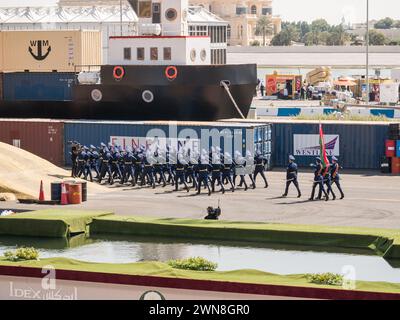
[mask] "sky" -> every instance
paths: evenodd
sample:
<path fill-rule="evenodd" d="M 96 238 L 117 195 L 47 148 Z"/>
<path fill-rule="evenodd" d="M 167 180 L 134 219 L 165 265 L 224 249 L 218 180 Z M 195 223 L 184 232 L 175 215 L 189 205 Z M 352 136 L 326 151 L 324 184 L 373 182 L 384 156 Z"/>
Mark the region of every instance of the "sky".
<path fill-rule="evenodd" d="M 273 0 L 273 6 L 274 14 L 279 15 L 286 21 L 296 21 L 300 20 L 311 21 L 322 17 L 332 24 L 340 24 L 343 15 L 347 22 L 361 22 L 366 20 L 366 0 L 277 0 Z M 379 19 L 388 16 L 396 19 L 400 19 L 400 0 L 370 0 L 370 15 L 371 19 Z M 53 5 L 58 1 L 54 0 L 0 0 L 0 6 L 29 6 Z"/>

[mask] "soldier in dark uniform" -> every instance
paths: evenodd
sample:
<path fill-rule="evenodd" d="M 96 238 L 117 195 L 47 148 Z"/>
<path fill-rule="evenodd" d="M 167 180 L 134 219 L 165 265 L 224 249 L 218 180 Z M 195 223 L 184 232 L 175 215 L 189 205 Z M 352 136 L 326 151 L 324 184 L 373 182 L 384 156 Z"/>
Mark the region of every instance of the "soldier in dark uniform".
<path fill-rule="evenodd" d="M 158 150 L 154 152 L 155 161 L 154 166 L 154 173 L 155 179 L 159 185 L 162 181 L 162 186 L 165 187 L 167 183 L 166 180 L 166 178 L 164 174 L 165 169 L 164 168 L 166 162 L 164 157 L 163 156 L 161 151 L 160 154 Z M 157 174 L 159 177 L 158 181 L 157 179 Z"/>
<path fill-rule="evenodd" d="M 223 157 L 223 165 L 224 167 L 222 173 L 222 180 L 224 184 L 229 183 L 230 183 L 231 187 L 231 191 L 234 192 L 235 190 L 234 184 L 232 179 L 234 172 L 234 163 L 230 154 L 231 153 L 225 152 L 224 156 Z"/>
<path fill-rule="evenodd" d="M 341 194 L 341 198 L 339 199 L 343 199 L 344 197 L 344 193 L 341 187 L 340 181 L 340 177 L 339 172 L 340 166 L 338 162 L 338 160 L 334 155 L 332 158 L 332 164 L 330 168 L 331 178 L 331 182 L 332 184 L 335 183 L 338 189 Z"/>
<path fill-rule="evenodd" d="M 153 165 L 154 161 L 154 157 L 150 154 L 150 151 L 144 155 L 143 160 L 143 168 L 141 180 L 141 186 L 143 186 L 146 182 L 147 178 L 147 182 L 153 189 L 156 188 L 155 184 L 154 169 Z"/>
<path fill-rule="evenodd" d="M 118 148 L 116 147 L 114 148 L 114 152 L 112 155 L 112 162 L 111 169 L 113 176 L 113 178 L 117 178 L 121 181 L 123 180 L 122 178 L 122 174 L 120 165 L 121 155 Z"/>
<path fill-rule="evenodd" d="M 188 163 L 182 154 L 183 153 L 179 153 L 177 156 L 177 162 L 175 166 L 175 176 L 174 181 L 175 179 L 175 191 L 179 191 L 179 184 L 183 184 L 187 192 L 191 191 L 190 190 L 187 184 L 186 179 L 186 167 Z"/>
<path fill-rule="evenodd" d="M 293 183 L 297 190 L 299 199 L 301 196 L 301 192 L 299 187 L 298 178 L 298 167 L 296 163 L 293 161 L 295 161 L 295 157 L 291 155 L 289 157 L 289 163 L 287 167 L 286 182 L 286 187 L 285 192 L 282 197 L 287 197 L 288 195 L 290 184 Z"/>
<path fill-rule="evenodd" d="M 325 186 L 326 184 L 326 189 L 328 196 L 331 192 L 332 196 L 332 200 L 336 200 L 336 196 L 332 188 L 331 187 L 332 182 L 331 181 L 331 176 L 330 169 L 331 165 L 329 164 L 323 171 L 323 182 Z M 320 188 L 317 199 L 320 200 L 322 199 L 322 191 Z"/>
<path fill-rule="evenodd" d="M 104 150 L 104 154 L 102 162 L 102 168 L 99 179 L 99 182 L 100 184 L 105 177 L 107 173 L 108 175 L 108 182 L 111 186 L 114 183 L 113 174 L 111 169 L 113 158 L 110 152 L 107 147 Z"/>
<path fill-rule="evenodd" d="M 143 165 L 144 157 L 143 153 L 140 148 L 137 148 L 134 153 L 134 176 L 134 182 L 136 182 L 132 185 L 135 186 L 138 182 L 141 177 L 142 177 Z"/>
<path fill-rule="evenodd" d="M 211 193 L 211 189 L 208 182 L 209 182 L 209 171 L 211 170 L 211 166 L 209 163 L 209 158 L 206 156 L 202 155 L 200 159 L 200 162 L 198 166 L 198 183 L 197 194 L 201 194 L 201 189 L 202 183 L 208 190 L 208 194 L 210 197 Z"/>
<path fill-rule="evenodd" d="M 313 166 L 315 167 L 314 176 L 314 181 L 311 196 L 309 200 L 314 202 L 314 198 L 317 185 L 318 186 L 325 197 L 325 201 L 329 201 L 329 196 L 325 190 L 324 185 L 323 170 L 324 170 L 321 162 L 322 162 L 320 158 L 318 157 L 317 156 L 316 161 L 316 162 Z"/>
<path fill-rule="evenodd" d="M 245 187 L 245 189 L 243 190 L 247 191 L 248 190 L 248 186 L 245 179 L 245 171 L 246 161 L 239 151 L 235 151 L 235 158 L 234 162 L 235 166 L 235 173 L 233 179 L 234 185 L 236 185 L 236 177 L 239 176 L 240 176 L 240 182 L 238 186 L 239 187 L 241 187 L 243 184 Z"/>
<path fill-rule="evenodd" d="M 123 182 L 121 183 L 128 183 L 129 181 L 130 178 L 132 182 L 132 186 L 136 184 L 135 179 L 135 169 L 134 164 L 135 158 L 131 149 L 127 149 L 127 151 L 125 155 L 124 156 L 124 163 Z"/>
<path fill-rule="evenodd" d="M 265 184 L 265 188 L 268 188 L 268 184 L 267 179 L 264 172 L 265 172 L 265 167 L 267 164 L 267 159 L 264 157 L 262 155 L 260 151 L 257 151 L 254 160 L 255 166 L 254 177 L 254 181 L 256 184 L 256 179 L 258 174 L 260 174 L 263 179 Z"/>
<path fill-rule="evenodd" d="M 212 192 L 215 192 L 215 183 L 217 182 L 219 183 L 217 184 L 221 186 L 222 195 L 223 193 L 224 195 L 225 191 L 224 185 L 222 179 L 222 172 L 224 168 L 223 164 L 221 162 L 221 158 L 219 153 L 215 153 L 213 156 L 213 159 L 211 167 L 212 167 L 211 180 L 211 186 Z"/>
<path fill-rule="evenodd" d="M 73 141 L 71 147 L 71 156 L 72 168 L 71 177 L 75 177 L 74 178 L 77 176 L 78 166 L 77 160 L 80 152 L 80 145 L 77 141 Z"/>
<path fill-rule="evenodd" d="M 91 156 L 92 156 L 89 150 L 90 149 L 85 146 L 84 145 L 82 153 L 82 157 L 84 160 L 83 168 L 83 172 L 84 180 L 88 180 L 88 176 L 90 177 L 90 181 L 93 182 L 93 178 L 91 168 Z"/>
<path fill-rule="evenodd" d="M 85 159 L 86 154 L 83 147 L 81 146 L 79 149 L 79 151 L 77 159 L 77 168 L 75 177 L 76 177 L 80 178 L 83 174 L 84 173 Z"/>
<path fill-rule="evenodd" d="M 89 150 L 90 154 L 90 160 L 89 158 L 90 165 L 90 169 L 95 171 L 96 175 L 95 179 L 98 179 L 100 175 L 99 169 L 98 166 L 99 157 L 100 157 L 99 153 L 97 151 L 95 146 L 91 145 Z"/>

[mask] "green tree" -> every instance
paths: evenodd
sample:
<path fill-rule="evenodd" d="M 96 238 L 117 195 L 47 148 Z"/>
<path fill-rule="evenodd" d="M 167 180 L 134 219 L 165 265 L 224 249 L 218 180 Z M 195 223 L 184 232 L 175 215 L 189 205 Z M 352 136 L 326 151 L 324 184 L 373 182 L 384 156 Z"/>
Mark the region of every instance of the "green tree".
<path fill-rule="evenodd" d="M 290 34 L 287 30 L 288 29 L 285 29 L 281 31 L 281 32 L 274 36 L 271 42 L 271 45 L 274 46 L 289 46 L 292 44 L 292 40 Z"/>
<path fill-rule="evenodd" d="M 376 30 L 370 30 L 369 33 L 369 43 L 372 45 L 378 46 L 381 45 L 385 45 L 387 41 L 387 40 L 384 34 L 383 33 Z"/>
<path fill-rule="evenodd" d="M 388 17 L 385 18 L 380 20 L 374 25 L 375 29 L 388 29 L 392 28 L 395 22 L 392 18 Z"/>
<path fill-rule="evenodd" d="M 266 36 L 269 35 L 273 34 L 274 30 L 273 24 L 271 18 L 270 18 L 267 16 L 263 16 L 258 19 L 256 27 L 255 34 L 259 36 L 262 35 L 263 37 L 263 46 L 267 45 L 266 44 Z"/>
<path fill-rule="evenodd" d="M 330 31 L 331 27 L 325 19 L 316 19 L 318 20 L 314 20 L 311 24 L 311 30 L 315 32 L 321 32 Z"/>
<path fill-rule="evenodd" d="M 333 27 L 327 39 L 327 40 L 326 44 L 332 46 L 342 46 L 346 44 L 346 42 L 350 41 L 351 37 L 350 36 L 344 29 L 342 25 L 338 25 L 338 26 Z"/>

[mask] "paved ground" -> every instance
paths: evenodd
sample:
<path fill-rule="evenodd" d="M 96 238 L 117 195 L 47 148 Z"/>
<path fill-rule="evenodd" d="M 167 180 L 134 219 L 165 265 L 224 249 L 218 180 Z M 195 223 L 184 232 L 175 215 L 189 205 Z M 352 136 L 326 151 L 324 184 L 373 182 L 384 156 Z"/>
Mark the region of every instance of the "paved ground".
<path fill-rule="evenodd" d="M 191 218 L 204 218 L 206 207 L 210 205 L 216 206 L 220 199 L 222 210 L 222 219 L 249 221 L 261 221 L 279 223 L 372 227 L 381 228 L 400 228 L 400 176 L 382 176 L 377 173 L 361 174 L 343 174 L 343 185 L 346 195 L 345 200 L 308 202 L 312 181 L 312 173 L 301 173 L 300 180 L 303 195 L 302 199 L 296 199 L 294 189 L 288 198 L 284 199 L 279 197 L 283 192 L 283 185 L 285 178 L 285 173 L 281 171 L 268 172 L 270 188 L 264 189 L 260 181 L 257 190 L 230 192 L 224 195 L 220 194 L 195 196 L 192 192 L 188 194 L 184 191 L 178 192 L 172 192 L 172 187 L 152 189 L 142 189 L 127 187 L 112 187 L 119 189 L 114 192 L 89 196 L 89 202 L 74 208 L 113 210 L 116 214 L 164 217 Z M 9 203 L 0 203 L 0 208 L 29 209 L 44 208 L 40 206 Z"/>

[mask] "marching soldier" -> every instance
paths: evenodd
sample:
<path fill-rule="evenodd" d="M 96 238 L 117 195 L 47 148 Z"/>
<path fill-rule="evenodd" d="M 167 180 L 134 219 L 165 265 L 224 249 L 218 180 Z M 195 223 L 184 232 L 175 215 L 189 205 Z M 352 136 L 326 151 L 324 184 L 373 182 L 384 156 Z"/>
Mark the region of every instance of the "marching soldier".
<path fill-rule="evenodd" d="M 344 197 L 344 193 L 341 187 L 340 181 L 340 177 L 339 172 L 340 166 L 338 162 L 338 160 L 334 155 L 332 158 L 332 164 L 330 168 L 331 176 L 331 184 L 335 183 L 338 189 L 341 194 L 341 198 L 339 199 L 343 199 Z"/>
<path fill-rule="evenodd" d="M 223 183 L 228 182 L 229 182 L 231 186 L 231 190 L 233 193 L 235 189 L 232 177 L 234 173 L 234 165 L 231 154 L 227 152 L 226 151 L 223 157 L 223 165 L 224 167 L 222 173 L 222 179 Z"/>
<path fill-rule="evenodd" d="M 108 183 L 112 186 L 114 182 L 113 178 L 113 174 L 111 170 L 112 163 L 113 159 L 111 154 L 108 148 L 106 147 L 104 150 L 104 154 L 102 162 L 101 171 L 99 179 L 99 182 L 100 184 L 105 177 L 107 173 L 108 175 Z"/>
<path fill-rule="evenodd" d="M 157 179 L 157 175 L 159 175 L 159 178 L 157 182 L 159 184 L 163 183 L 161 187 L 165 187 L 167 183 L 166 180 L 164 173 L 165 169 L 164 170 L 165 162 L 166 162 L 164 157 L 162 155 L 163 152 L 160 152 L 160 154 L 158 150 L 154 152 L 155 161 L 154 166 L 154 174 L 156 181 Z"/>
<path fill-rule="evenodd" d="M 76 177 L 78 172 L 78 162 L 77 162 L 80 151 L 80 145 L 77 141 L 73 141 L 71 147 L 71 156 L 72 168 L 71 177 Z"/>
<path fill-rule="evenodd" d="M 84 161 L 83 166 L 83 170 L 84 180 L 88 180 L 88 176 L 90 177 L 90 181 L 93 182 L 93 178 L 91 170 L 91 156 L 92 156 L 89 150 L 90 149 L 85 146 L 83 148 L 82 154 L 82 158 Z"/>
<path fill-rule="evenodd" d="M 99 154 L 97 151 L 95 146 L 91 145 L 89 150 L 90 154 L 90 160 L 89 158 L 90 165 L 90 169 L 95 171 L 96 175 L 95 179 L 98 179 L 100 175 L 100 173 L 98 167 L 98 163 L 100 155 Z"/>
<path fill-rule="evenodd" d="M 315 190 L 316 192 L 316 187 L 319 186 L 319 188 L 324 195 L 325 197 L 325 201 L 329 201 L 329 196 L 325 190 L 324 186 L 323 169 L 321 158 L 317 157 L 316 160 L 316 164 L 312 165 L 315 167 L 314 176 L 314 181 L 311 196 L 309 200 L 314 202 Z"/>
<path fill-rule="evenodd" d="M 215 153 L 213 156 L 212 168 L 211 181 L 211 186 L 213 194 L 215 191 L 215 183 L 217 182 L 219 183 L 217 184 L 221 186 L 222 195 L 223 193 L 224 195 L 225 191 L 224 185 L 222 179 L 222 172 L 224 167 L 221 162 L 221 158 L 219 153 Z"/>
<path fill-rule="evenodd" d="M 301 196 L 301 193 L 298 182 L 298 167 L 296 163 L 295 162 L 295 157 L 291 155 L 289 157 L 289 163 L 287 167 L 286 182 L 286 187 L 285 192 L 282 197 L 287 197 L 288 195 L 289 189 L 291 182 L 296 187 L 298 194 L 298 198 L 302 197 Z"/>
<path fill-rule="evenodd" d="M 332 196 L 332 200 L 336 200 L 336 196 L 332 188 L 331 187 L 332 184 L 331 177 L 330 169 L 331 165 L 329 164 L 325 169 L 323 172 L 323 177 L 324 181 L 323 182 L 327 189 L 326 189 L 328 196 L 331 192 Z M 318 200 L 321 200 L 322 198 L 322 191 L 320 188 L 318 195 Z"/>
<path fill-rule="evenodd" d="M 153 165 L 154 161 L 154 159 L 150 153 L 150 151 L 149 150 L 145 156 L 144 156 L 143 160 L 144 160 L 143 164 L 144 164 L 141 181 L 141 186 L 143 186 L 146 182 L 146 177 L 149 185 L 154 189 L 156 188 L 155 184 L 154 169 Z"/>
<path fill-rule="evenodd" d="M 197 194 L 201 194 L 201 189 L 202 183 L 208 190 L 208 194 L 210 197 L 211 193 L 211 189 L 208 182 L 209 178 L 209 171 L 211 167 L 209 163 L 209 158 L 203 155 L 202 155 L 200 159 L 200 162 L 198 166 L 198 183 Z"/>
<path fill-rule="evenodd" d="M 246 161 L 244 157 L 243 158 L 241 154 L 239 151 L 235 151 L 235 161 L 234 159 L 235 167 L 235 174 L 233 180 L 235 186 L 236 182 L 236 177 L 239 176 L 240 176 L 240 182 L 238 186 L 239 187 L 241 187 L 243 184 L 245 188 L 244 190 L 246 191 L 248 190 L 248 186 L 245 179 L 245 169 Z"/>
<path fill-rule="evenodd" d="M 124 168 L 123 179 L 122 183 L 128 183 L 131 177 L 132 185 L 134 185 L 136 184 L 135 177 L 135 169 L 134 164 L 135 158 L 133 154 L 132 150 L 127 148 L 127 151 L 125 155 L 124 156 Z"/>
<path fill-rule="evenodd" d="M 179 185 L 179 184 L 183 184 L 187 192 L 191 191 L 190 190 L 188 186 L 186 181 L 185 170 L 188 163 L 181 152 L 177 156 L 177 162 L 175 166 L 175 191 L 178 191 Z"/>
<path fill-rule="evenodd" d="M 265 188 L 268 188 L 268 184 L 267 179 L 264 172 L 265 172 L 265 167 L 267 163 L 267 159 L 264 157 L 262 155 L 260 151 L 257 151 L 254 160 L 255 166 L 254 177 L 254 181 L 256 184 L 256 179 L 258 174 L 260 174 L 263 179 L 265 184 Z"/>

